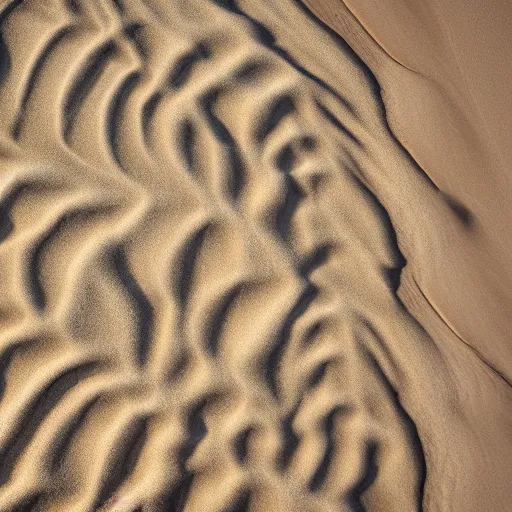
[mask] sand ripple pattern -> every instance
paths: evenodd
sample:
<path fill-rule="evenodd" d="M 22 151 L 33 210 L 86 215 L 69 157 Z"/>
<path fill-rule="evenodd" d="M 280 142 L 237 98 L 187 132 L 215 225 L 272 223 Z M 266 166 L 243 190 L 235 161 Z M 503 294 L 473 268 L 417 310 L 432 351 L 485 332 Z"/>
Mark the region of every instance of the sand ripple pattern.
<path fill-rule="evenodd" d="M 395 297 L 403 261 L 389 217 L 370 185 L 372 173 L 382 172 L 374 147 L 395 144 L 391 137 L 380 143 L 372 126 L 382 124 L 375 95 L 348 49 L 335 65 L 338 82 L 333 85 L 307 67 L 314 43 L 289 26 L 291 47 L 276 37 L 271 24 L 231 0 L 12 0 L 1 10 L 0 117 L 0 278 L 3 286 L 0 296 L 0 511 L 57 511 L 401 511 L 420 510 L 426 469 L 419 436 L 395 389 L 402 372 L 394 357 L 394 342 L 425 336 Z M 297 19 L 321 38 L 326 37 L 301 10 Z M 271 1 L 260 6 L 277 19 Z M 297 9 L 296 3 L 281 1 L 287 10 Z"/>

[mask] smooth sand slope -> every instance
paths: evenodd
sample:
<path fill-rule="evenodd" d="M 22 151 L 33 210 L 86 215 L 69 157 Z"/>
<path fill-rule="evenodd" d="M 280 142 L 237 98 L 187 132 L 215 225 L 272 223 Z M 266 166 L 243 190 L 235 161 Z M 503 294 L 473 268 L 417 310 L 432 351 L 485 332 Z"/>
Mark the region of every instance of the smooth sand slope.
<path fill-rule="evenodd" d="M 512 380 L 512 271 L 510 226 L 512 221 L 510 171 L 512 164 L 510 137 L 512 130 L 512 98 L 510 84 L 512 80 L 512 3 L 504 1 L 458 0 L 451 2 L 400 0 L 377 2 L 372 0 L 342 1 L 306 0 L 311 9 L 349 42 L 371 68 L 379 81 L 389 123 L 393 131 L 443 195 L 459 212 L 460 223 L 444 214 L 440 207 L 426 208 L 423 203 L 410 210 L 409 219 L 398 218 L 391 202 L 388 208 L 390 215 L 404 233 L 400 238 L 409 265 L 402 275 L 400 294 L 406 306 L 435 339 L 457 379 L 461 404 L 476 436 L 472 442 L 467 436 L 461 444 L 446 447 L 453 451 L 450 473 L 455 475 L 448 510 L 509 510 L 512 497 L 512 409 L 510 384 Z"/>
<path fill-rule="evenodd" d="M 465 258 L 446 254 L 446 237 L 470 238 L 474 224 L 464 201 L 421 168 L 390 128 L 379 84 L 368 66 L 389 57 L 370 57 L 382 51 L 343 4 L 335 15 L 347 32 L 343 36 L 365 61 L 299 1 L 281 0 L 11 0 L 0 4 L 0 283 L 0 511 L 220 512 L 503 511 L 510 502 L 511 437 L 509 348 L 503 342 L 499 362 L 461 336 L 429 299 L 435 271 L 459 270 Z"/>

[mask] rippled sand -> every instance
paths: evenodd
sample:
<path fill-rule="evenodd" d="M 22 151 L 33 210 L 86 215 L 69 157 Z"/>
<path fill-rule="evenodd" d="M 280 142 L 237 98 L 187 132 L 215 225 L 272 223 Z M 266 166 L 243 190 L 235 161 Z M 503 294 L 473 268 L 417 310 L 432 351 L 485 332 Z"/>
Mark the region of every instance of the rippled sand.
<path fill-rule="evenodd" d="M 483 214 L 471 205 L 471 192 L 457 192 L 454 175 L 444 183 L 438 167 L 425 165 L 428 141 L 416 142 L 419 129 L 395 99 L 406 91 L 423 101 L 417 84 L 392 77 L 389 52 L 371 37 L 355 13 L 343 4 L 274 0 L 9 0 L 0 5 L 0 394 L 0 511 L 137 512 L 506 511 L 512 499 L 511 349 L 496 310 L 508 311 L 505 263 L 501 290 L 495 283 L 505 252 L 492 251 Z M 495 266 L 483 264 L 486 251 L 495 254 Z M 449 154 L 449 142 L 438 153 Z"/>

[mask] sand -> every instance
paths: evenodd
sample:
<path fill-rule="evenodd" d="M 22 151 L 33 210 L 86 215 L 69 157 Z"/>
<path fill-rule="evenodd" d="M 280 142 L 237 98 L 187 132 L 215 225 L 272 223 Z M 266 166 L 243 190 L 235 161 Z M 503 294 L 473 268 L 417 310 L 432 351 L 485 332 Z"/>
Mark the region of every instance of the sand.
<path fill-rule="evenodd" d="M 8 0 L 0 3 L 0 418 L 0 511 L 137 512 L 507 511 L 512 499 L 512 350 L 509 344 L 512 266 L 509 258 L 510 126 L 506 43 L 510 6 L 495 4 L 505 15 L 488 14 L 482 0 L 467 4 L 407 1 L 231 0 Z"/>

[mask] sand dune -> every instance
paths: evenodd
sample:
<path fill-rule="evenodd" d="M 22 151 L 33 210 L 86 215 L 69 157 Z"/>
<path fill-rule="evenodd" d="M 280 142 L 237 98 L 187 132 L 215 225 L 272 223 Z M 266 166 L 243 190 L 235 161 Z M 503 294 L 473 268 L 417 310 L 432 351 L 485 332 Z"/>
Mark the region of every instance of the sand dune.
<path fill-rule="evenodd" d="M 499 92 L 508 90 L 510 82 L 510 33 L 507 23 L 512 14 L 511 5 L 498 1 L 488 4 L 478 1 L 445 3 L 397 1 L 378 3 L 367 0 L 332 3 L 316 0 L 307 0 L 307 4 L 328 25 L 346 39 L 371 68 L 379 82 L 388 120 L 393 131 L 457 213 L 458 220 L 444 212 L 439 198 L 430 208 L 421 200 L 414 208 L 399 214 L 393 202 L 385 203 L 394 222 L 400 229 L 399 240 L 408 264 L 402 275 L 399 294 L 407 308 L 431 335 L 456 379 L 459 403 L 466 426 L 458 441 L 439 440 L 451 472 L 434 477 L 434 463 L 428 471 L 433 495 L 432 505 L 444 510 L 508 510 L 511 496 L 510 477 L 512 473 L 510 339 L 512 328 L 509 312 L 512 305 L 510 293 L 509 224 L 509 146 L 502 137 L 510 132 L 510 95 Z M 450 489 L 443 501 L 437 496 L 441 488 Z M 448 424 L 445 433 L 455 431 Z"/>
<path fill-rule="evenodd" d="M 486 349 L 466 337 L 433 289 L 435 271 L 446 274 L 464 258 L 448 260 L 446 236 L 460 249 L 474 231 L 474 213 L 417 160 L 388 115 L 379 80 L 379 48 L 345 6 L 336 7 L 339 36 L 302 3 L 291 0 L 10 0 L 1 5 L 0 122 L 0 275 L 3 291 L 0 298 L 0 511 L 252 511 L 406 511 L 505 510 L 510 498 L 510 371 L 508 346 Z M 465 273 L 479 270 L 468 260 Z M 308 2 L 319 17 L 326 12 Z"/>

